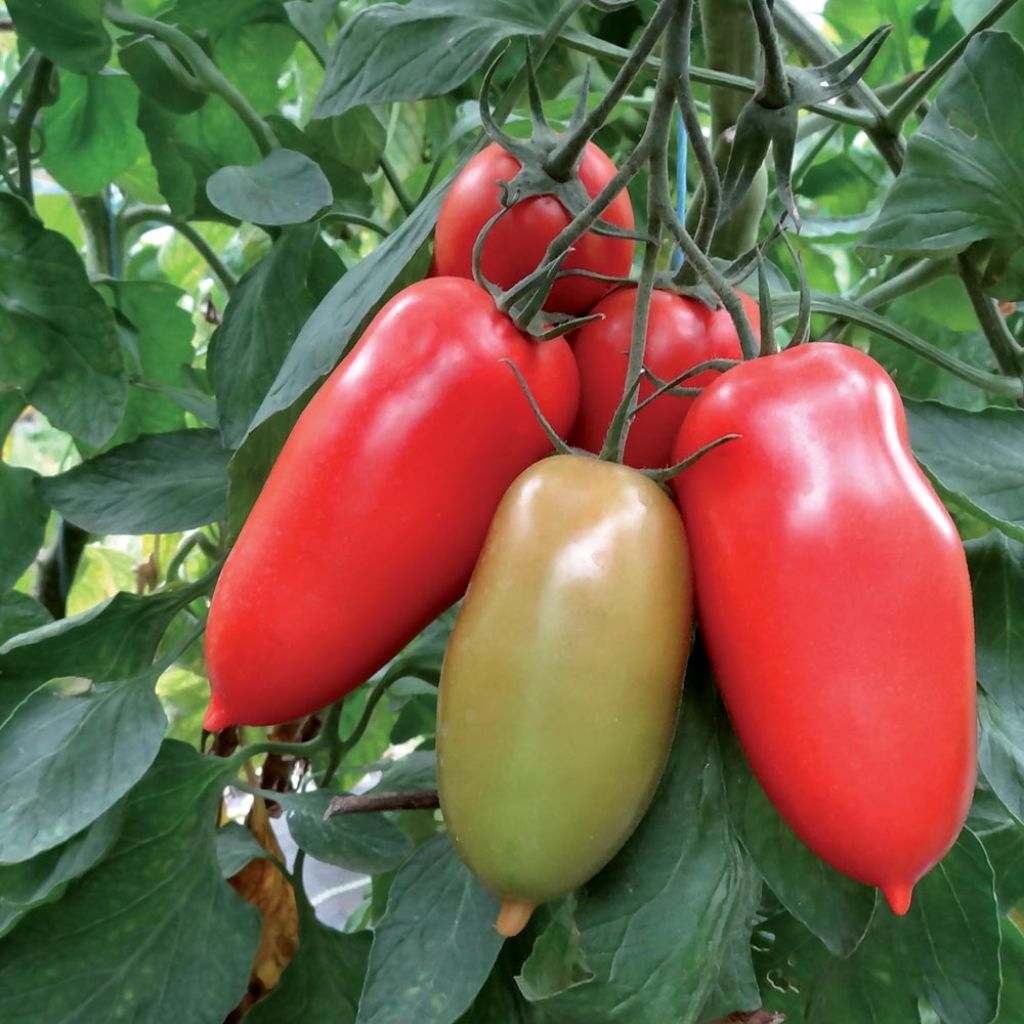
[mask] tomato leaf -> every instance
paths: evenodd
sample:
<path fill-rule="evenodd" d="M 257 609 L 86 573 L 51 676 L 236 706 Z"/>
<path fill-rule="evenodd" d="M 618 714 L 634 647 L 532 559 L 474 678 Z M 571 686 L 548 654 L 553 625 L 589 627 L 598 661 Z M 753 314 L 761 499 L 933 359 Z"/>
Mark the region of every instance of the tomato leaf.
<path fill-rule="evenodd" d="M 43 542 L 49 511 L 40 500 L 34 488 L 34 481 L 39 478 L 32 470 L 16 468 L 0 461 L 0 534 L 4 539 L 0 549 L 0 593 L 12 587 L 27 567 L 31 564 Z"/>
<path fill-rule="evenodd" d="M 21 200 L 10 194 L 0 193 L 0 328 L 4 341 L 0 354 L 0 388 L 17 388 L 58 427 L 98 447 L 112 435 L 122 416 L 127 397 L 122 357 L 116 335 L 113 315 L 88 280 L 84 265 L 72 243 L 59 233 L 45 229 Z"/>
<path fill-rule="evenodd" d="M 86 76 L 64 73 L 61 77 L 60 97 L 56 103 L 43 111 L 42 126 L 47 142 L 42 158 L 43 164 L 56 180 L 70 192 L 81 195 L 95 195 L 133 164 L 144 151 L 145 141 L 136 124 L 139 106 L 139 92 L 131 78 L 123 74 L 99 74 Z"/>
<path fill-rule="evenodd" d="M 111 41 L 103 22 L 103 0 L 49 0 L 45 5 L 36 0 L 8 0 L 6 6 L 14 22 L 19 36 L 25 44 L 36 48 L 57 64 L 82 73 L 97 71 L 105 64 L 111 54 Z"/>
<path fill-rule="evenodd" d="M 258 912 L 243 902 L 221 878 L 216 859 L 213 827 L 217 803 L 229 770 L 223 760 L 203 757 L 182 743 L 167 741 L 151 769 L 126 800 L 124 831 L 104 861 L 76 884 L 60 902 L 34 911 L 6 940 L 0 968 L 0 1018 L 13 1021 L 76 1021 L 80 1024 L 108 1024 L 112 1019 L 144 1020 L 149 1024 L 220 1024 L 245 991 L 260 932 Z"/>
<path fill-rule="evenodd" d="M 319 228 L 315 223 L 285 230 L 266 256 L 242 278 L 234 292 L 212 341 L 210 363 L 218 405 L 221 434 L 227 447 L 237 448 L 245 437 L 250 422 L 271 385 L 302 326 L 323 296 L 314 292 L 310 282 L 312 258 L 329 264 L 336 278 L 343 269 L 334 254 L 318 240 Z"/>
<path fill-rule="evenodd" d="M 227 879 L 237 874 L 254 859 L 272 859 L 274 855 L 257 840 L 251 830 L 236 822 L 229 822 L 216 830 L 216 853 L 222 876 Z"/>
<path fill-rule="evenodd" d="M 813 853 L 796 836 L 774 808 L 748 766 L 737 741 L 731 734 L 724 750 L 724 775 L 729 799 L 731 820 L 740 838 L 766 882 L 788 911 L 815 934 L 835 956 L 847 956 L 861 939 L 870 921 L 875 901 L 874 890 L 842 876 Z"/>
<path fill-rule="evenodd" d="M 542 34 L 551 18 L 551 7 L 540 0 L 413 0 L 409 4 L 380 3 L 358 13 L 343 27 L 332 48 L 314 115 L 323 119 L 362 104 L 418 99 L 447 92 L 466 80 L 481 64 L 496 44 L 511 36 Z"/>
<path fill-rule="evenodd" d="M 620 854 L 581 891 L 576 917 L 582 953 L 596 977 L 537 1003 L 562 1024 L 669 1020 L 683 1024 L 696 1021 L 717 980 L 718 970 L 727 952 L 733 950 L 736 929 L 749 936 L 760 882 L 729 826 L 712 702 L 700 658 L 688 672 L 680 721 L 671 756 L 650 809 Z"/>
<path fill-rule="evenodd" d="M 183 370 L 192 363 L 194 354 L 192 343 L 194 329 L 191 316 L 179 305 L 185 294 L 182 290 L 162 281 L 120 281 L 103 283 L 99 288 L 110 295 L 110 305 L 120 313 L 118 328 L 130 375 L 130 384 L 124 418 L 107 447 L 133 440 L 143 434 L 167 432 L 185 427 L 184 405 L 173 397 L 180 392 L 185 383 Z M 198 413 L 199 408 L 189 410 Z"/>
<path fill-rule="evenodd" d="M 888 194 L 876 222 L 866 233 L 861 244 L 888 252 L 901 251 L 929 252 L 958 251 L 980 239 L 1009 240 L 1018 248 L 1024 233 L 1024 175 L 1024 138 L 1004 128 L 1024 120 L 1024 49 L 1007 34 L 987 30 L 973 39 L 939 91 L 922 124 L 909 141 L 905 165 Z"/>
<path fill-rule="evenodd" d="M 0 866 L 0 937 L 6 934 L 28 912 L 38 906 L 60 898 L 69 882 L 81 876 L 104 857 L 121 832 L 123 821 L 123 803 L 114 805 L 87 828 L 61 845 L 18 864 Z"/>
<path fill-rule="evenodd" d="M 311 1024 L 316 1021 L 329 1021 L 333 1024 L 354 1024 L 371 944 L 370 932 L 341 933 L 321 923 L 305 901 L 299 900 L 300 926 L 299 945 L 277 986 L 246 1015 L 246 1024 Z"/>
<path fill-rule="evenodd" d="M 386 914 L 375 930 L 363 992 L 359 1004 L 358 1024 L 452 1024 L 468 1006 L 482 987 L 500 951 L 503 941 L 494 928 L 499 905 L 459 860 L 448 836 L 442 833 L 421 846 L 399 871 L 390 891 Z"/>
<path fill-rule="evenodd" d="M 0 727 L 0 772 L 7 783 L 0 792 L 0 809 L 5 825 L 0 864 L 19 863 L 66 841 L 109 809 L 143 776 L 157 755 L 167 722 L 154 689 L 156 670 L 119 682 L 104 682 L 68 696 L 56 686 L 42 686 L 23 701 Z"/>
<path fill-rule="evenodd" d="M 286 357 L 276 378 L 250 426 L 250 432 L 277 412 L 287 409 L 312 385 L 331 371 L 368 315 L 383 298 L 414 257 L 433 228 L 444 192 L 449 184 L 447 179 L 421 202 L 403 224 L 337 282 L 306 322 Z"/>
<path fill-rule="evenodd" d="M 52 622 L 16 636 L 0 647 L 0 724 L 23 699 L 49 679 L 75 676 L 98 680 L 125 679 L 140 671 L 151 661 L 160 640 L 171 621 L 189 602 L 209 588 L 209 581 L 170 589 L 145 597 L 120 592 L 104 603 L 78 615 Z"/>
<path fill-rule="evenodd" d="M 1006 710 L 992 697 L 984 693 L 978 693 L 980 727 L 978 756 L 980 770 L 999 799 L 1018 821 L 1024 824 L 1024 716 Z"/>
<path fill-rule="evenodd" d="M 73 523 L 93 533 L 145 534 L 174 532 L 199 526 L 226 517 L 227 466 L 230 452 L 223 448 L 218 431 L 203 428 L 148 435 L 113 449 L 60 475 L 39 480 L 38 488 L 46 501 Z"/>
<path fill-rule="evenodd" d="M 992 408 L 974 414 L 931 402 L 906 401 L 905 405 L 914 453 L 940 492 L 1014 539 L 1024 541 L 1024 411 Z"/>
<path fill-rule="evenodd" d="M 286 810 L 289 829 L 297 845 L 318 860 L 360 873 L 374 874 L 397 868 L 412 851 L 412 844 L 390 820 L 379 814 L 358 814 L 336 815 L 324 821 L 324 815 L 333 794 L 325 789 L 306 794 L 283 797 L 282 802 Z"/>
<path fill-rule="evenodd" d="M 276 149 L 255 166 L 233 166 L 223 167 L 210 176 L 206 186 L 208 198 L 215 207 L 232 217 L 257 224 L 277 226 L 303 223 L 332 203 L 333 195 L 330 184 L 318 164 L 303 154 L 287 149 Z"/>
<path fill-rule="evenodd" d="M 1020 684 L 1020 667 L 1024 662 L 1024 545 L 994 531 L 984 537 L 965 543 L 971 575 L 975 614 L 977 671 L 980 684 L 1008 710 L 1024 720 L 1024 689 Z"/>
<path fill-rule="evenodd" d="M 49 612 L 39 603 L 27 595 L 17 591 L 13 591 L 0 597 L 0 646 L 18 635 L 46 625 L 52 620 Z M 0 697 L 0 707 L 2 707 L 2 697 Z"/>

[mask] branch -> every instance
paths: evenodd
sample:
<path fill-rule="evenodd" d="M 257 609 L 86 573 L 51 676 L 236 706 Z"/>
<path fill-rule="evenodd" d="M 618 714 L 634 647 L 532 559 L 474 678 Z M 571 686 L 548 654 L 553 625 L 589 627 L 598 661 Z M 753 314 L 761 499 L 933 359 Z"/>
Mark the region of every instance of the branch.
<path fill-rule="evenodd" d="M 207 264 L 212 273 L 219 279 L 225 291 L 230 294 L 237 283 L 235 276 L 230 272 L 207 241 L 192 225 L 176 216 L 169 210 L 156 206 L 140 206 L 127 210 L 121 217 L 122 228 L 126 230 L 134 226 L 148 222 L 161 223 L 171 227 L 188 240 Z"/>
<path fill-rule="evenodd" d="M 439 799 L 437 790 L 410 790 L 408 791 L 378 792 L 359 795 L 347 794 L 333 798 L 324 813 L 324 821 L 336 815 L 358 813 L 367 813 L 384 811 L 438 809 Z"/>

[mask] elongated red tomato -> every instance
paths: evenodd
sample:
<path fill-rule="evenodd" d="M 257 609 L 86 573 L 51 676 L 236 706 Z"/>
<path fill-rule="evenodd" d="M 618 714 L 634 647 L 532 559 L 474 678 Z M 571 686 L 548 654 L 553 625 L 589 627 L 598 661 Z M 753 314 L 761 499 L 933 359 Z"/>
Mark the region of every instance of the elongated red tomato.
<path fill-rule="evenodd" d="M 470 160 L 455 179 L 442 205 L 435 233 L 434 265 L 438 274 L 472 277 L 472 253 L 477 237 L 488 220 L 500 210 L 499 181 L 510 182 L 522 167 L 518 160 L 497 144 L 491 144 Z M 535 196 L 520 201 L 493 227 L 484 245 L 481 262 L 484 277 L 506 290 L 538 268 L 549 244 L 572 220 L 563 205 L 553 196 Z M 583 235 L 563 264 L 563 269 L 585 269 L 615 276 L 629 276 L 634 246 L 633 241 L 589 232 Z M 556 312 L 579 313 L 586 311 L 612 287 L 608 282 L 571 274 L 555 283 L 545 307 Z M 613 163 L 594 143 L 588 143 L 579 166 L 579 177 L 589 195 L 596 196 L 617 171 Z M 602 218 L 619 227 L 633 230 L 634 218 L 628 193 L 623 189 L 607 209 Z"/>
<path fill-rule="evenodd" d="M 614 291 L 590 311 L 603 317 L 586 324 L 570 337 L 580 372 L 581 388 L 580 407 L 569 443 L 594 453 L 600 451 L 612 417 L 622 397 L 626 377 L 637 291 L 633 286 Z M 662 381 L 668 382 L 702 362 L 713 359 L 740 359 L 742 355 L 734 325 L 726 309 L 711 310 L 699 300 L 656 289 L 652 295 L 643 365 Z M 694 398 L 664 394 L 639 412 L 629 430 L 624 462 L 637 468 L 670 466 L 673 442 Z M 759 337 L 759 313 L 757 303 L 740 293 L 755 336 Z M 704 387 L 718 375 L 708 370 L 685 381 L 684 387 Z M 656 385 L 647 378 L 640 384 L 639 397 L 641 401 L 655 392 Z"/>
<path fill-rule="evenodd" d="M 952 521 L 911 455 L 901 400 L 890 378 L 869 356 L 846 346 L 817 342 L 753 361 L 727 372 L 696 400 L 680 431 L 674 455 L 680 459 L 727 432 L 742 435 L 705 455 L 674 481 L 693 551 L 699 621 L 726 705 L 752 768 L 784 819 L 818 855 L 852 878 L 881 887 L 896 914 L 907 911 L 913 886 L 952 845 L 967 815 L 975 779 L 975 676 L 971 593 L 963 548 Z"/>
<path fill-rule="evenodd" d="M 211 731 L 235 723 L 272 724 L 311 712 L 339 698 L 373 673 L 464 590 L 499 499 L 517 474 L 551 448 L 506 360 L 515 363 L 555 430 L 568 431 L 578 402 L 578 376 L 565 341 L 535 343 L 519 332 L 475 282 L 454 278 L 435 278 L 412 285 L 389 302 L 302 413 L 228 558 L 214 594 L 206 636 L 206 658 L 213 696 L 203 725 Z"/>
<path fill-rule="evenodd" d="M 524 926 L 536 904 L 556 897 L 587 881 L 616 853 L 642 818 L 662 771 L 672 739 L 692 625 L 689 561 L 681 519 L 671 500 L 650 479 L 626 467 L 581 456 L 556 456 L 529 468 L 518 478 L 500 503 L 451 638 L 442 673 L 438 719 L 438 780 L 445 822 L 462 858 L 503 903 L 498 930 L 511 936 Z"/>

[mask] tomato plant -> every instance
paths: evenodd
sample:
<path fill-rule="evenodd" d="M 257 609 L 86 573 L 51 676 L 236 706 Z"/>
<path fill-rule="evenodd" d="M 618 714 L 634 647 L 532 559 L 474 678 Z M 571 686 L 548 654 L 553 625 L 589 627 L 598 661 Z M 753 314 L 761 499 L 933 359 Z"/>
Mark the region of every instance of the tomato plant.
<path fill-rule="evenodd" d="M 559 897 L 589 880 L 621 847 L 645 811 L 664 766 L 672 736 L 692 627 L 692 590 L 686 541 L 678 512 L 658 486 L 630 469 L 580 456 L 558 456 L 527 469 L 509 489 L 497 511 L 452 634 L 442 673 L 438 714 L 438 773 L 442 810 L 461 857 L 503 902 L 497 929 L 506 936 L 520 932 L 537 904 Z"/>
<path fill-rule="evenodd" d="M 581 378 L 581 406 L 569 440 L 574 446 L 599 453 L 625 387 L 636 300 L 636 288 L 622 288 L 612 293 L 591 310 L 601 318 L 586 324 L 573 336 L 572 343 Z M 712 310 L 696 299 L 657 289 L 652 296 L 644 352 L 644 367 L 654 376 L 641 381 L 637 398 L 642 402 L 652 397 L 656 389 L 708 360 L 740 360 L 742 353 L 731 317 L 725 309 Z M 635 467 L 668 467 L 672 446 L 682 421 L 694 398 L 665 392 L 640 411 L 631 425 L 625 449 L 625 463 Z M 709 369 L 685 380 L 679 387 L 704 388 L 717 374 Z M 758 338 L 759 320 L 757 304 L 743 294 L 744 309 Z"/>
<path fill-rule="evenodd" d="M 434 262 L 438 273 L 472 277 L 472 249 L 486 222 L 501 210 L 499 182 L 511 182 L 521 167 L 517 159 L 493 142 L 471 159 L 456 177 L 442 204 L 435 234 Z M 539 267 L 549 243 L 568 225 L 571 217 L 556 197 L 539 195 L 514 202 L 507 214 L 494 224 L 482 249 L 481 270 L 487 280 L 506 290 Z M 585 270 L 615 277 L 628 276 L 634 247 L 632 240 L 587 231 L 561 266 L 563 270 Z M 555 283 L 546 306 L 556 312 L 583 313 L 598 301 L 613 285 L 596 278 L 570 274 Z M 585 147 L 577 173 L 589 196 L 594 197 L 615 174 L 615 165 L 594 143 Z M 604 219 L 619 228 L 633 229 L 634 217 L 628 193 L 624 190 L 610 203 Z"/>
<path fill-rule="evenodd" d="M 0 892 L 0 1021 L 180 1023 L 557 1024 L 1014 1024 L 1024 1006 L 1024 305 L 1024 134 L 1013 131 L 1024 90 L 1024 22 L 1012 0 L 896 3 L 873 0 L 559 0 L 308 0 L 201 3 L 191 0 L 0 0 Z M 673 543 L 627 545 L 610 496 L 624 480 L 652 518 L 689 487 L 698 620 L 676 714 L 662 599 Z M 459 599 L 507 486 L 524 470 L 545 486 L 529 531 L 509 526 L 460 610 Z M 575 583 L 562 572 L 604 532 L 621 559 L 582 559 Z M 442 662 L 459 619 L 446 675 L 459 697 L 438 709 Z M 473 732 L 468 719 L 505 708 L 515 721 Z M 829 488 L 823 520 L 817 490 L 792 476 L 802 466 Z M 970 577 L 975 628 L 971 655 L 961 546 Z M 573 445 L 602 453 L 574 472 Z M 709 370 L 664 387 L 711 356 Z M 637 670 L 659 660 L 658 686 Z"/>
<path fill-rule="evenodd" d="M 838 870 L 882 889 L 896 914 L 906 914 L 913 886 L 950 848 L 964 824 L 975 786 L 975 665 L 971 591 L 964 551 L 953 521 L 912 457 L 901 400 L 888 374 L 868 356 L 849 347 L 819 342 L 753 361 L 726 373 L 698 398 L 680 432 L 674 453 L 680 460 L 715 438 L 732 433 L 737 438 L 709 453 L 673 481 L 693 542 L 701 629 L 727 706 L 750 763 L 772 801 L 800 837 Z M 779 745 L 800 751 L 799 758 L 778 758 Z M 743 643 L 734 642 L 737 623 L 743 623 Z"/>
<path fill-rule="evenodd" d="M 338 699 L 374 673 L 463 592 L 497 503 L 513 477 L 550 447 L 508 362 L 514 363 L 556 429 L 567 432 L 577 407 L 577 373 L 566 342 L 558 340 L 537 344 L 522 336 L 495 308 L 487 292 L 470 280 L 440 277 L 410 285 L 387 304 L 299 418 L 229 556 L 213 596 L 205 651 L 213 695 L 204 723 L 212 731 L 233 723 L 271 724 L 308 714 Z"/>

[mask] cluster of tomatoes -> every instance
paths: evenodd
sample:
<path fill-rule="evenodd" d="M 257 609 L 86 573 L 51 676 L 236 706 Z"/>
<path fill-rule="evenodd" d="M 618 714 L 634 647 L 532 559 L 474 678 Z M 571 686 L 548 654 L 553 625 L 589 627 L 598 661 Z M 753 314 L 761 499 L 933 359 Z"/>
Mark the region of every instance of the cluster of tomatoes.
<path fill-rule="evenodd" d="M 826 342 L 800 346 L 692 378 L 698 398 L 659 392 L 633 422 L 622 465 L 596 459 L 625 384 L 636 291 L 594 276 L 569 275 L 556 282 L 547 309 L 600 314 L 570 337 L 538 342 L 521 333 L 471 277 L 472 245 L 499 205 L 497 181 L 512 179 L 519 164 L 494 145 L 467 164 L 446 198 L 435 236 L 435 276 L 406 288 L 385 306 L 300 416 L 224 567 L 208 618 L 206 655 L 213 693 L 205 727 L 285 722 L 335 701 L 368 678 L 469 587 L 448 646 L 441 683 L 437 742 L 439 784 L 446 825 L 465 861 L 503 902 L 499 931 L 518 932 L 536 904 L 583 884 L 621 848 L 648 806 L 671 744 L 692 633 L 694 589 L 701 632 L 734 726 L 753 769 L 782 816 L 815 852 L 847 875 L 882 888 L 896 913 L 906 912 L 914 883 L 946 852 L 962 826 L 973 791 L 975 754 L 973 619 L 965 558 L 953 523 L 911 455 L 900 398 L 882 367 L 857 349 Z M 685 296 L 653 293 L 639 400 L 706 359 L 741 359 L 729 316 Z M 537 195 L 515 205 L 486 238 L 480 263 L 487 279 L 508 288 L 533 270 L 570 216 L 556 199 Z M 629 239 L 588 232 L 570 254 L 565 267 L 626 277 L 633 257 Z M 615 172 L 609 160 L 590 143 L 578 170 L 592 196 Z M 674 464 L 730 435 L 670 481 L 675 500 L 642 470 Z M 622 192 L 604 216 L 621 228 L 634 227 L 628 196 Z M 555 456 L 536 412 L 580 453 Z"/>

